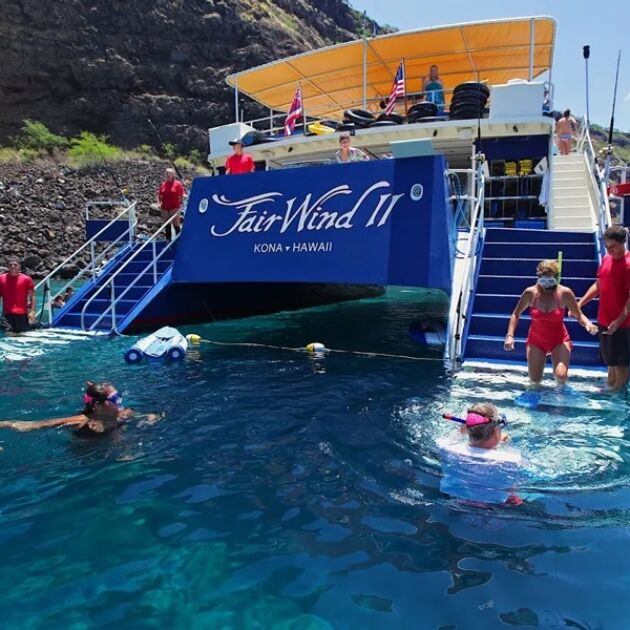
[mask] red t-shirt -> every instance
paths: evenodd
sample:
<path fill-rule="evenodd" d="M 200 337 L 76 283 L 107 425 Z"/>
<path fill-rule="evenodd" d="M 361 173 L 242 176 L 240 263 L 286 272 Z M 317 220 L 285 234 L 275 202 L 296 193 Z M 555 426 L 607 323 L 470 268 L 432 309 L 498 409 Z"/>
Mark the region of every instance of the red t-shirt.
<path fill-rule="evenodd" d="M 166 181 L 162 182 L 159 189 L 159 194 L 161 202 L 161 208 L 164 210 L 176 210 L 181 207 L 184 191 L 182 184 L 177 180 L 173 180 L 172 182 Z"/>
<path fill-rule="evenodd" d="M 599 304 L 597 318 L 601 325 L 608 326 L 620 315 L 628 299 L 630 288 L 630 252 L 626 252 L 624 257 L 619 260 L 615 260 L 609 255 L 604 256 L 597 274 L 599 294 Z M 630 328 L 630 316 L 622 323 L 621 328 Z"/>
<path fill-rule="evenodd" d="M 20 274 L 17 276 L 12 276 L 6 273 L 0 275 L 0 296 L 3 302 L 3 313 L 7 315 L 25 315 L 28 313 L 27 302 L 28 293 L 34 289 L 34 284 L 32 279 L 27 274 Z"/>
<path fill-rule="evenodd" d="M 228 157 L 225 163 L 225 168 L 230 170 L 230 174 L 237 174 L 250 173 L 254 168 L 254 163 L 252 157 L 249 155 L 244 153 L 240 155 L 234 154 Z"/>

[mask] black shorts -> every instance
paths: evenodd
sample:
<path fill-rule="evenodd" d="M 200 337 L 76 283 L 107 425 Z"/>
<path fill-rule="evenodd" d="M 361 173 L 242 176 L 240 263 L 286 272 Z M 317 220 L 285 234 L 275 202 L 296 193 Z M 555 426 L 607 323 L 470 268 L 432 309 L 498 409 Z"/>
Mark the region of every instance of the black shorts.
<path fill-rule="evenodd" d="M 7 332 L 20 333 L 25 332 L 31 329 L 27 315 L 17 314 L 4 314 L 1 323 L 1 327 Z"/>
<path fill-rule="evenodd" d="M 624 328 L 620 328 L 614 334 L 610 335 L 599 333 L 600 352 L 602 360 L 607 367 L 625 367 L 629 365 L 630 361 L 630 329 Z"/>

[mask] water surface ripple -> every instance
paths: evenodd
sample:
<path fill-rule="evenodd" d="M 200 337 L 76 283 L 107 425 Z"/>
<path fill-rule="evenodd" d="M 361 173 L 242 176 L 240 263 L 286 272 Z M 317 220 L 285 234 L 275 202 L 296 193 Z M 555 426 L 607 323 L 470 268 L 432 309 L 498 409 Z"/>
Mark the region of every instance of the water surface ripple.
<path fill-rule="evenodd" d="M 624 628 L 630 623 L 626 561 L 630 528 L 630 449 L 626 400 L 600 394 L 597 381 L 575 378 L 567 395 L 548 386 L 543 407 L 535 411 L 517 407 L 513 400 L 525 390 L 524 376 L 480 369 L 449 374 L 440 362 L 337 355 L 320 358 L 271 349 L 198 346 L 181 365 L 126 366 L 121 356 L 131 342 L 129 338 L 22 342 L 0 337 L 0 418 L 35 419 L 75 413 L 85 378 L 113 380 L 124 393 L 126 404 L 147 411 L 165 411 L 165 418 L 154 426 L 134 426 L 106 440 L 81 441 L 61 430 L 23 434 L 0 432 L 0 594 L 3 626 L 26 628 L 149 627 L 317 629 L 332 628 Z M 435 359 L 440 353 L 415 346 L 407 337 L 407 326 L 422 310 L 441 310 L 435 295 L 391 290 L 385 298 L 186 329 L 219 340 L 297 346 L 319 340 L 331 347 L 406 354 Z M 494 400 L 508 415 L 513 443 L 523 450 L 527 471 L 522 507 L 471 505 L 441 494 L 437 439 L 455 428 L 439 418 L 444 411 L 462 412 L 470 401 Z"/>

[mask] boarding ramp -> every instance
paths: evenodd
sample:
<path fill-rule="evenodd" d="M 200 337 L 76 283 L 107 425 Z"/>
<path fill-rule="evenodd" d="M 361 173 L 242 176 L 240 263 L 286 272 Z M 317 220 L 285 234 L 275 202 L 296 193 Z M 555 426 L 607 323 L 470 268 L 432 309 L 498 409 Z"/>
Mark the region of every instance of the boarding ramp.
<path fill-rule="evenodd" d="M 568 229 L 528 230 L 520 229 L 484 228 L 482 212 L 472 212 L 469 234 L 460 232 L 457 251 L 461 260 L 456 260 L 449 318 L 449 340 L 446 355 L 453 366 L 458 367 L 467 361 L 526 364 L 525 342 L 530 321 L 527 313 L 521 317 L 515 336 L 515 351 L 510 353 L 503 351 L 503 343 L 511 313 L 524 288 L 532 284 L 536 266 L 541 259 L 562 259 L 562 280 L 579 298 L 594 281 L 598 264 L 604 254 L 603 233 L 612 223 L 604 174 L 598 165 L 586 124 L 577 146 L 577 151 L 560 171 L 559 182 L 568 183 L 579 170 L 574 165 L 579 164 L 580 182 L 586 177 L 586 186 L 580 189 L 582 196 L 588 195 L 589 221 L 581 224 L 577 215 L 566 214 Z M 573 319 L 565 319 L 566 324 L 574 343 L 572 364 L 590 368 L 601 366 L 597 342 Z M 585 312 L 592 320 L 596 317 L 597 299 L 586 305 Z M 550 225 L 561 216 L 563 208 L 551 207 Z M 586 216 L 586 202 L 583 208 Z"/>
<path fill-rule="evenodd" d="M 42 297 L 41 323 L 56 328 L 96 332 L 123 332 L 140 309 L 167 283 L 174 257 L 174 241 L 159 240 L 165 224 L 148 237 L 136 234 L 136 202 L 124 201 L 89 202 L 86 206 L 86 242 L 37 284 L 36 290 Z M 72 269 L 78 268 L 75 275 L 60 288 L 55 291 L 55 295 L 63 295 L 69 287 L 74 289 L 74 294 L 62 308 L 53 308 L 54 298 L 51 292 L 52 281 Z M 114 211 L 114 219 L 101 218 L 105 210 Z M 95 215 L 95 210 L 100 210 L 98 219 Z"/>

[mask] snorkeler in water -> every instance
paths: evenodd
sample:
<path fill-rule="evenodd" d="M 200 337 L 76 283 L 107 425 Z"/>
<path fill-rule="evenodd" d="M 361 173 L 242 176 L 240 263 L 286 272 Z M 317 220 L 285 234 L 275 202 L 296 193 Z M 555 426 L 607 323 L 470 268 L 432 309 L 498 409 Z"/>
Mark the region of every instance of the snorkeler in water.
<path fill-rule="evenodd" d="M 0 428 L 8 428 L 23 432 L 56 427 L 72 427 L 76 435 L 82 437 L 93 437 L 106 435 L 125 424 L 130 417 L 144 418 L 147 423 L 152 424 L 160 417 L 156 414 L 137 414 L 132 410 L 122 406 L 122 397 L 111 383 L 94 384 L 88 380 L 83 398 L 84 408 L 80 414 L 71 417 L 37 421 L 22 421 L 12 420 L 0 421 Z"/>
<path fill-rule="evenodd" d="M 460 432 L 468 436 L 467 442 L 450 438 L 437 440 L 442 456 L 443 475 L 440 485 L 442 492 L 458 498 L 479 503 L 506 503 L 519 506 L 523 500 L 512 492 L 521 475 L 521 455 L 519 450 L 504 444 L 510 439 L 503 429 L 507 423 L 505 416 L 492 403 L 478 403 L 469 408 L 465 418 L 459 418 L 449 414 L 444 414 L 444 418 L 462 424 Z"/>

